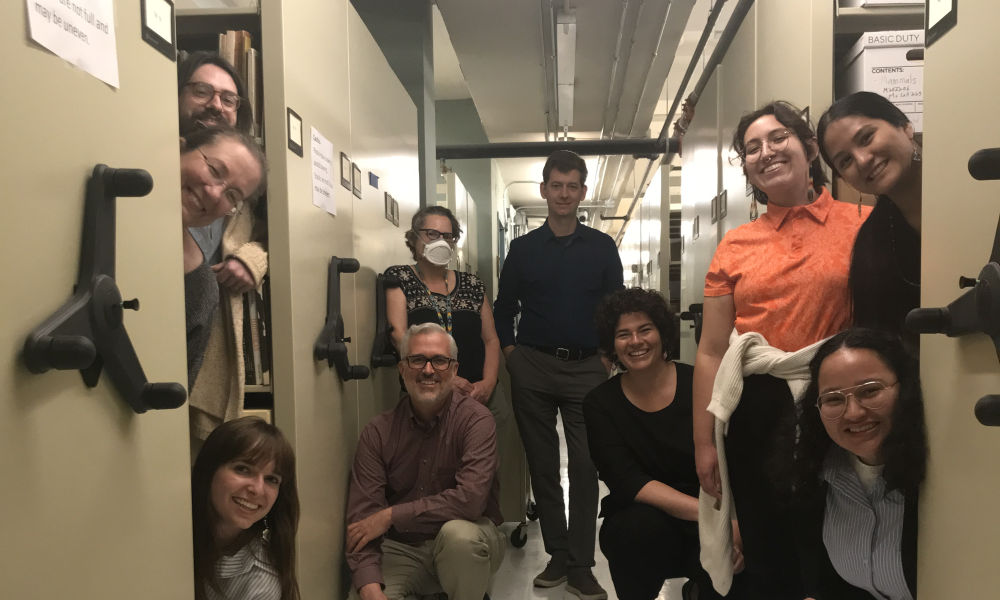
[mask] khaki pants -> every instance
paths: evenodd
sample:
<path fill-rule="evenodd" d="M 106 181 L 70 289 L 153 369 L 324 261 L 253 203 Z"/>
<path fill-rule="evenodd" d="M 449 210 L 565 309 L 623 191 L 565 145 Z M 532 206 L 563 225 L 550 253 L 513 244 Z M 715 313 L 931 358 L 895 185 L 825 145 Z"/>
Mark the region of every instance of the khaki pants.
<path fill-rule="evenodd" d="M 503 560 L 505 549 L 505 539 L 494 524 L 488 518 L 481 518 L 475 522 L 455 519 L 444 524 L 435 539 L 416 545 L 410 545 L 386 539 L 382 543 L 382 573 L 385 586 L 384 592 L 388 600 L 399 600 L 444 592 L 450 600 L 483 600 L 490 578 L 499 568 Z M 358 600 L 359 593 L 352 587 L 350 600 Z"/>

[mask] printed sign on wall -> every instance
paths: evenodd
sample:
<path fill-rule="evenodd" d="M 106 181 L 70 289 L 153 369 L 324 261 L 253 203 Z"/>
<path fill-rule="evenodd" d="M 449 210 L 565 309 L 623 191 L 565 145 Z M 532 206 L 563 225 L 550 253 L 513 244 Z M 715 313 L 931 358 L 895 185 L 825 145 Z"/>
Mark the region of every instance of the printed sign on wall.
<path fill-rule="evenodd" d="M 60 57 L 115 88 L 119 88 L 119 77 L 115 33 L 113 0 L 26 0 L 31 39 Z"/>
<path fill-rule="evenodd" d="M 322 208 L 332 215 L 337 215 L 334 191 L 333 148 L 332 143 L 328 140 L 313 127 L 311 131 L 311 145 L 313 204 L 318 207 Z"/>

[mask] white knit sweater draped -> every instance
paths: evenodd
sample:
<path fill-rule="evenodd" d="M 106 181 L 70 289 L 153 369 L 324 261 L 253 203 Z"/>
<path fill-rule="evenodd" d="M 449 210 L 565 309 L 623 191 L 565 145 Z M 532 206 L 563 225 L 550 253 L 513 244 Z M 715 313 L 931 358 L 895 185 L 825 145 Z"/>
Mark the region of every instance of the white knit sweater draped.
<path fill-rule="evenodd" d="M 722 496 L 720 501 L 701 490 L 699 501 L 699 526 L 702 566 L 711 577 L 715 590 L 725 596 L 731 587 L 733 575 L 732 553 L 733 543 L 731 520 L 737 516 L 729 483 L 727 465 L 724 449 L 724 438 L 728 431 L 729 420 L 739 403 L 743 390 L 744 377 L 757 374 L 766 374 L 786 380 L 797 402 L 807 386 L 809 378 L 809 364 L 819 348 L 827 340 L 822 340 L 795 352 L 787 352 L 771 347 L 761 334 L 753 332 L 740 335 L 734 330 L 730 338 L 730 345 L 720 364 L 715 380 L 709 410 L 715 417 L 714 441 L 717 448 Z"/>

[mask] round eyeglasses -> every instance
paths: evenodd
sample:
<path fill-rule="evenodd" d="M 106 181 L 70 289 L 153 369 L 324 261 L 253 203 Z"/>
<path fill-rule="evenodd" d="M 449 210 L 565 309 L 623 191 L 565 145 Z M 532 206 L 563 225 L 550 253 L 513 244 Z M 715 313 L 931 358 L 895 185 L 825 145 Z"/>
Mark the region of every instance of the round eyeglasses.
<path fill-rule="evenodd" d="M 210 175 L 217 185 L 223 187 L 223 196 L 230 205 L 231 209 L 226 213 L 231 216 L 241 211 L 245 198 L 241 191 L 228 185 L 223 177 L 221 173 L 221 168 L 217 165 L 198 147 L 198 152 L 203 156 Z"/>
<path fill-rule="evenodd" d="M 435 241 L 439 239 L 444 239 L 445 241 L 452 242 L 458 238 L 453 233 L 449 232 L 441 232 L 434 229 L 422 228 L 417 230 L 425 235 L 429 241 Z"/>
<path fill-rule="evenodd" d="M 763 154 L 763 149 L 765 144 L 769 147 L 772 153 L 780 152 L 786 148 L 789 140 L 794 133 L 787 129 L 780 129 L 772 132 L 768 135 L 767 139 L 762 141 L 755 139 L 747 143 L 744 148 L 744 161 L 748 164 L 757 163 Z"/>
<path fill-rule="evenodd" d="M 448 369 L 454 361 L 454 359 L 438 355 L 430 358 L 422 355 L 411 355 L 404 358 L 410 368 L 422 371 L 429 362 L 434 370 L 439 371 L 443 371 Z"/>
<path fill-rule="evenodd" d="M 239 95 L 225 90 L 216 90 L 212 85 L 202 82 L 191 82 L 186 85 L 190 88 L 193 97 L 201 103 L 208 103 L 215 95 L 219 96 L 221 104 L 224 110 L 231 112 L 236 111 L 239 107 L 241 103 L 241 99 Z"/>
<path fill-rule="evenodd" d="M 818 397 L 817 406 L 821 416 L 826 419 L 833 420 L 842 417 L 846 412 L 848 404 L 848 397 L 853 396 L 856 402 L 866 409 L 875 410 L 884 407 L 891 397 L 887 391 L 899 383 L 898 382 L 888 385 L 880 381 L 871 381 L 855 386 L 825 393 Z"/>

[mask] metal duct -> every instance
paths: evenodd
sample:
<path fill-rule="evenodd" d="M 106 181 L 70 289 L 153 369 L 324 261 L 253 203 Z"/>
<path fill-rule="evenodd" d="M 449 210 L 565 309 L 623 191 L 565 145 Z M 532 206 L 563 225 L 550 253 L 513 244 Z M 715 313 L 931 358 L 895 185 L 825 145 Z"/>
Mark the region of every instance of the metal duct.
<path fill-rule="evenodd" d="M 436 156 L 438 160 L 500 158 L 547 157 L 557 150 L 568 150 L 583 156 L 608 155 L 647 155 L 662 154 L 677 150 L 677 140 L 643 139 L 603 139 L 599 140 L 534 142 L 438 145 Z"/>

